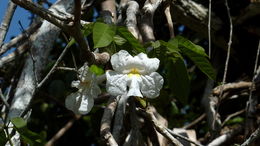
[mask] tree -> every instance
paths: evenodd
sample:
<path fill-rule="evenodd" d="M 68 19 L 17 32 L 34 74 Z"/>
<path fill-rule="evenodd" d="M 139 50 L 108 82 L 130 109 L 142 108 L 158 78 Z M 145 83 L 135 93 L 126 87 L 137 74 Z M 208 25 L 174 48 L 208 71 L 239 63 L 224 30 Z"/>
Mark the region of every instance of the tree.
<path fill-rule="evenodd" d="M 117 1 L 113 0 L 94 1 L 76 0 L 60 0 L 53 4 L 47 1 L 34 2 L 25 0 L 11 0 L 1 25 L 0 33 L 1 55 L 16 46 L 15 51 L 0 57 L 1 75 L 3 79 L 1 86 L 1 137 L 0 141 L 2 145 L 19 145 L 23 144 L 38 145 L 68 145 L 72 144 L 121 145 L 186 145 L 190 143 L 197 145 L 224 145 L 240 144 L 244 145 L 257 144 L 256 138 L 260 135 L 257 127 L 258 109 L 258 80 L 259 76 L 258 57 L 260 48 L 257 18 L 260 14 L 258 1 L 199 1 L 177 0 L 173 1 L 165 0 L 142 1 L 126 0 Z M 36 16 L 31 20 L 31 24 L 21 35 L 14 37 L 9 43 L 3 43 L 16 6 L 23 7 Z M 47 10 L 42 5 L 46 3 L 50 6 Z"/>

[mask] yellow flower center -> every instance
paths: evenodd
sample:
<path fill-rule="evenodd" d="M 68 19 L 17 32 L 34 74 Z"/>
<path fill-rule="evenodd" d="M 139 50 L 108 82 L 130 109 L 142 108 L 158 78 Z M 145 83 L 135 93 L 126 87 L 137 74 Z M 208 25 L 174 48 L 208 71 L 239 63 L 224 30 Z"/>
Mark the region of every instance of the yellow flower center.
<path fill-rule="evenodd" d="M 132 77 L 135 76 L 140 77 L 140 74 L 138 69 L 137 68 L 133 68 L 133 70 L 132 68 L 128 74 L 128 77 Z"/>

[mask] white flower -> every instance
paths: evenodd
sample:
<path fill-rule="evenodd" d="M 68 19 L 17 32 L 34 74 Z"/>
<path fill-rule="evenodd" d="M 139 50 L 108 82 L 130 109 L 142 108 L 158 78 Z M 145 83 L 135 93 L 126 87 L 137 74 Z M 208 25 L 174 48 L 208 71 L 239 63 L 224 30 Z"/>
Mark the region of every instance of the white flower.
<path fill-rule="evenodd" d="M 154 98 L 158 96 L 161 89 L 163 85 L 163 80 L 162 76 L 155 71 L 158 69 L 160 61 L 156 58 L 148 58 L 146 54 L 141 53 L 136 56 L 131 56 L 126 50 L 122 50 L 117 53 L 111 56 L 111 63 L 114 71 L 106 71 L 107 82 L 106 86 L 107 90 L 110 94 L 115 96 L 120 95 L 127 94 L 127 96 L 137 96 L 142 97 L 144 96 L 148 98 Z"/>
<path fill-rule="evenodd" d="M 68 109 L 73 111 L 76 114 L 85 114 L 89 113 L 92 108 L 94 104 L 94 98 L 98 96 L 101 92 L 99 87 L 97 84 L 95 75 L 89 71 L 88 72 L 89 67 L 85 64 L 85 65 L 81 67 L 78 71 L 78 78 L 81 80 L 73 81 L 71 85 L 71 86 L 79 89 L 78 90 L 78 91 L 67 96 L 66 100 L 65 101 L 65 105 Z"/>

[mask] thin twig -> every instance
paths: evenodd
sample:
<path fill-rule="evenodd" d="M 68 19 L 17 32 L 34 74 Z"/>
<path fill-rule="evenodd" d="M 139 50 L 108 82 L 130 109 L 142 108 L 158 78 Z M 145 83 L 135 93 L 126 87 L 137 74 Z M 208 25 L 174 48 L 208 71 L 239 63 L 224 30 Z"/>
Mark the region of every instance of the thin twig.
<path fill-rule="evenodd" d="M 74 68 L 64 67 L 58 67 L 55 69 L 59 70 L 72 71 L 76 72 L 78 71 Z"/>
<path fill-rule="evenodd" d="M 173 136 L 177 138 L 182 139 L 197 146 L 204 146 L 186 137 L 174 132 L 171 130 L 167 128 L 166 128 L 169 133 L 173 135 Z"/>
<path fill-rule="evenodd" d="M 208 45 L 209 49 L 208 55 L 210 59 L 211 57 L 211 10 L 212 12 L 211 5 L 211 0 L 209 0 L 209 4 L 208 17 L 208 42 L 209 44 L 208 43 L 209 47 Z"/>
<path fill-rule="evenodd" d="M 228 68 L 230 58 L 230 54 L 232 42 L 233 28 L 232 17 L 231 19 L 230 9 L 228 3 L 228 2 L 229 1 L 225 0 L 225 4 L 227 11 L 228 16 L 230 24 L 230 29 L 229 38 L 227 51 L 227 55 L 225 65 L 224 73 L 222 83 L 221 89 L 220 90 L 219 101 L 217 105 L 217 110 L 218 112 L 220 102 L 223 94 L 223 88 L 226 81 L 226 79 Z M 214 127 L 216 120 L 217 119 L 215 119 L 217 115 L 215 115 L 214 117 L 213 124 L 212 122 L 213 127 Z"/>
<path fill-rule="evenodd" d="M 184 129 L 188 129 L 192 127 L 198 123 L 206 117 L 206 114 L 204 113 L 201 115 L 196 119 L 192 122 L 187 125 L 183 126 L 182 128 Z"/>
<path fill-rule="evenodd" d="M 76 115 L 75 118 L 72 119 L 67 122 L 67 124 L 58 131 L 45 145 L 46 146 L 53 146 L 55 142 L 67 132 L 72 126 L 76 120 L 80 119 L 81 116 L 80 115 Z"/>
<path fill-rule="evenodd" d="M 258 127 L 250 136 L 243 144 L 240 145 L 243 146 L 250 146 L 258 137 L 259 139 L 260 133 L 260 127 Z"/>
<path fill-rule="evenodd" d="M 7 51 L 11 48 L 15 46 L 19 46 L 17 45 L 21 44 L 21 41 L 23 44 L 25 40 L 28 39 L 28 35 L 32 34 L 32 33 L 36 32 L 36 28 L 37 29 L 40 27 L 41 23 L 37 23 L 37 24 L 32 25 L 26 30 L 21 34 L 12 39 L 11 41 L 3 45 L 0 50 L 0 55 L 4 54 Z"/>
<path fill-rule="evenodd" d="M 6 100 L 6 99 L 3 94 L 1 88 L 0 91 L 0 97 L 6 107 L 9 109 L 10 106 Z"/>
<path fill-rule="evenodd" d="M 241 110 L 229 115 L 223 122 L 222 125 L 223 127 L 225 125 L 227 121 L 234 117 L 239 115 L 245 112 L 245 109 L 243 109 Z"/>
<path fill-rule="evenodd" d="M 9 1 L 7 11 L 6 9 L 5 15 L 1 24 L 0 29 L 0 47 L 1 47 L 4 40 L 6 36 L 6 34 L 9 28 L 10 23 L 12 19 L 14 13 L 17 6 L 16 4 L 15 4 L 11 1 Z"/>
<path fill-rule="evenodd" d="M 51 69 L 41 82 L 37 85 L 37 88 L 39 88 L 49 79 L 50 75 L 54 72 L 58 65 L 61 61 L 63 57 L 67 51 L 69 47 L 68 43 L 57 60 Z"/>
<path fill-rule="evenodd" d="M 227 11 L 228 16 L 230 24 L 230 28 L 229 39 L 227 51 L 227 55 L 225 65 L 224 73 L 222 83 L 222 87 L 225 84 L 226 80 L 226 79 L 228 68 L 230 58 L 230 54 L 232 42 L 233 28 L 232 17 L 231 19 L 230 9 L 228 3 L 228 2 L 229 1 L 225 0 L 225 4 Z M 221 89 L 220 95 L 219 97 L 221 98 L 223 93 L 223 89 Z"/>

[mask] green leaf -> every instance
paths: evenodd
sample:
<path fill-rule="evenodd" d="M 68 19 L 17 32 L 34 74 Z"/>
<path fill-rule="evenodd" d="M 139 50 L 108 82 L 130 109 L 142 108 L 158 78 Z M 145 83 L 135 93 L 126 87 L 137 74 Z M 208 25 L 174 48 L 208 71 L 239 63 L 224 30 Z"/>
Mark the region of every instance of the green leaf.
<path fill-rule="evenodd" d="M 96 74 L 96 75 L 100 75 L 104 74 L 104 70 L 101 68 L 95 65 L 91 65 L 90 67 L 90 71 Z"/>
<path fill-rule="evenodd" d="M 5 133 L 3 128 L 2 130 L 1 128 L 0 133 L 0 145 L 4 146 L 8 140 L 8 138 L 7 138 Z"/>
<path fill-rule="evenodd" d="M 236 124 L 244 122 L 244 118 L 240 117 L 236 117 L 234 118 L 233 118 L 227 121 L 226 123 L 227 125 Z"/>
<path fill-rule="evenodd" d="M 124 45 L 122 44 L 126 43 L 127 40 L 123 38 L 118 35 L 115 35 L 114 38 L 114 42 L 118 45 Z"/>
<path fill-rule="evenodd" d="M 171 106 L 172 104 L 171 109 L 171 113 L 174 114 L 179 114 L 179 109 L 173 100 L 172 102 L 171 100 Z"/>
<path fill-rule="evenodd" d="M 169 44 L 176 47 L 176 43 L 178 44 L 178 48 L 180 49 L 182 53 L 192 60 L 195 65 L 206 75 L 211 79 L 214 80 L 216 79 L 216 74 L 214 69 L 210 63 L 208 59 L 208 57 L 206 53 L 205 53 L 203 48 L 199 46 L 194 44 L 190 41 L 180 36 L 178 36 L 174 38 L 174 40 L 169 41 Z"/>
<path fill-rule="evenodd" d="M 117 31 L 120 36 L 127 40 L 127 41 L 133 48 L 133 49 L 137 51 L 137 53 L 144 52 L 145 52 L 145 49 L 141 44 L 131 33 L 132 32 L 130 32 L 124 27 L 117 27 Z"/>
<path fill-rule="evenodd" d="M 22 118 L 18 117 L 14 117 L 16 118 L 11 119 L 11 121 L 15 127 L 19 129 L 24 128 L 27 126 L 27 122 Z"/>
<path fill-rule="evenodd" d="M 205 57 L 208 57 L 208 55 L 207 55 L 202 47 L 193 43 L 189 40 L 183 37 L 179 36 L 178 36 L 174 39 L 178 40 L 178 44 L 179 48 L 181 46 L 183 47 L 191 50 L 195 53 Z"/>
<path fill-rule="evenodd" d="M 91 34 L 93 29 L 94 23 L 89 23 L 91 24 L 87 24 L 83 25 L 83 27 L 82 32 L 85 37 Z"/>
<path fill-rule="evenodd" d="M 113 28 L 113 27 L 103 23 L 97 22 L 94 25 L 93 30 L 93 34 L 94 48 L 106 47 L 107 46 L 112 42 L 115 34 L 115 32 Z"/>
<path fill-rule="evenodd" d="M 167 74 L 166 74 L 168 81 L 169 87 L 172 91 L 173 93 L 176 97 L 181 103 L 186 104 L 188 99 L 190 87 L 190 83 L 186 67 L 182 58 L 178 57 L 176 58 L 170 58 L 170 61 L 169 59 L 166 68 L 167 66 Z"/>

